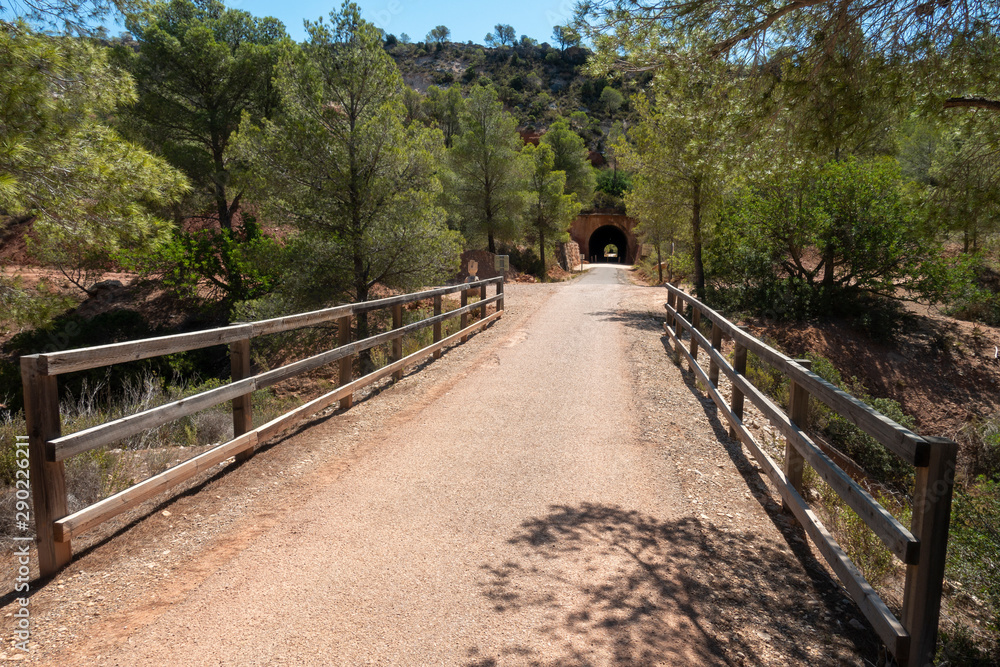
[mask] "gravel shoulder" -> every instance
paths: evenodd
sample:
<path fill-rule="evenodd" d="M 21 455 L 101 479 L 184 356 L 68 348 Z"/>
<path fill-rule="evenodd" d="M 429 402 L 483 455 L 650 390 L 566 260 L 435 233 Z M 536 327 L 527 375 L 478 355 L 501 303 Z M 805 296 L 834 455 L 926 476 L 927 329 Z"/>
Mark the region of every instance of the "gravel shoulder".
<path fill-rule="evenodd" d="M 174 498 L 148 504 L 75 546 L 83 555 L 32 594 L 33 644 L 26 661 L 41 664 L 175 664 L 614 665 L 861 665 L 875 659 L 875 644 L 845 596 L 787 520 L 762 475 L 725 432 L 712 406 L 696 389 L 689 374 L 671 363 L 661 335 L 663 290 L 629 285 L 620 269 L 599 266 L 580 279 L 558 285 L 508 285 L 506 315 L 491 328 L 342 414 L 323 416 L 240 466 L 218 467 Z M 2 614 L 12 613 L 14 598 L 8 593 Z M 10 647 L 10 618 L 4 628 L 5 647 Z"/>

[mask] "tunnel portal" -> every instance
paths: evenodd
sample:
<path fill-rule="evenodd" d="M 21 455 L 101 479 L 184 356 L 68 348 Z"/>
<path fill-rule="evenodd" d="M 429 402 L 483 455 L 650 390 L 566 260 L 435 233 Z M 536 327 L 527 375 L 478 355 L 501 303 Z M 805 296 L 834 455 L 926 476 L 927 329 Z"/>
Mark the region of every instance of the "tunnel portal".
<path fill-rule="evenodd" d="M 593 263 L 625 263 L 630 255 L 630 250 L 627 237 L 624 231 L 614 225 L 604 225 L 594 230 L 589 239 L 588 248 L 590 256 L 589 261 Z M 617 247 L 617 257 L 604 257 L 604 248 L 609 245 Z"/>

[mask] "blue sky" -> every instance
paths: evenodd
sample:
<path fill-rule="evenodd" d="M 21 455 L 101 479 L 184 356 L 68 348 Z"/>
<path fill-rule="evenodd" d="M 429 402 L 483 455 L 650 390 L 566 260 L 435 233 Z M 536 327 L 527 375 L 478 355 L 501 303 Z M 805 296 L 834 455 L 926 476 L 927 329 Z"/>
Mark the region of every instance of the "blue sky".
<path fill-rule="evenodd" d="M 554 26 L 569 23 L 576 0 L 509 0 L 488 3 L 464 2 L 457 0 L 362 0 L 357 2 L 365 18 L 392 34 L 407 33 L 414 42 L 423 41 L 427 33 L 436 25 L 446 25 L 451 31 L 451 41 L 462 42 L 473 41 L 482 45 L 485 36 L 500 22 L 515 27 L 518 36 L 527 35 L 541 42 L 553 42 L 551 35 Z M 292 38 L 300 41 L 304 39 L 303 19 L 315 20 L 322 15 L 325 19 L 331 10 L 340 7 L 342 0 L 288 0 L 281 2 L 258 0 L 225 0 L 227 6 L 244 10 L 258 16 L 274 16 L 283 22 Z M 120 32 L 111 27 L 111 33 Z"/>

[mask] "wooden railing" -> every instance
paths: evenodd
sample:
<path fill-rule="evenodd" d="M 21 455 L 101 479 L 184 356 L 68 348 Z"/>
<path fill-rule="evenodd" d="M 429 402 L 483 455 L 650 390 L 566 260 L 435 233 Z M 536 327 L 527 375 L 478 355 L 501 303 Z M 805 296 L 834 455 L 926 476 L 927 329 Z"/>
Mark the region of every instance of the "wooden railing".
<path fill-rule="evenodd" d="M 682 290 L 668 284 L 667 320 L 664 327 L 672 342 L 675 362 L 683 355 L 730 425 L 730 433 L 747 447 L 782 495 L 784 510 L 794 515 L 900 665 L 927 667 L 932 666 L 937 636 L 957 450 L 957 444 L 944 438 L 920 437 L 810 371 L 807 361 L 793 360 L 750 335 Z M 883 444 L 887 449 L 916 467 L 911 527 L 905 527 L 823 451 L 806 432 L 810 397 L 817 399 Z M 802 497 L 803 468 L 806 462 L 850 506 L 896 557 L 907 566 L 901 620 L 896 617 L 856 567 Z M 786 375 L 790 381 L 790 406 L 788 415 L 746 378 L 747 352 Z M 785 459 L 781 468 L 763 449 L 743 424 L 744 399 L 749 399 L 786 439 Z M 717 387 L 720 369 L 731 382 L 731 399 L 728 404 Z M 732 365 L 719 349 L 724 335 L 736 344 Z M 707 374 L 697 361 L 699 349 L 705 349 L 710 361 Z M 705 319 L 711 322 L 711 341 L 700 330 Z M 681 341 L 683 330 L 690 333 L 689 349 Z M 686 305 L 691 308 L 691 322 L 682 316 Z"/>
<path fill-rule="evenodd" d="M 401 380 L 405 367 L 431 355 L 438 359 L 444 346 L 468 340 L 468 336 L 502 316 L 504 307 L 504 281 L 501 277 L 278 318 L 203 331 L 23 357 L 21 361 L 40 574 L 48 577 L 72 559 L 71 539 L 233 455 L 240 461 L 250 457 L 254 447 L 339 400 L 341 408 L 351 408 L 354 391 L 389 375 Z M 229 344 L 233 379 L 229 384 L 65 436 L 61 435 L 57 375 L 213 346 Z M 71 457 L 227 401 L 232 401 L 234 438 L 138 484 L 69 515 L 63 462 Z M 339 384 L 338 388 L 256 428 L 252 428 L 251 392 L 332 363 L 339 362 Z M 263 373 L 251 375 L 250 348 L 252 338 L 336 321 L 339 347 Z M 351 325 L 353 316 L 391 307 L 393 330 L 351 342 Z M 391 363 L 359 379 L 352 380 L 353 359 L 360 352 L 391 341 Z M 403 358 L 402 335 L 433 326 L 433 343 Z M 403 305 L 433 298 L 434 316 L 402 326 Z M 442 313 L 442 296 L 460 291 L 461 307 Z M 442 321 L 460 316 L 460 331 L 442 339 Z M 470 326 L 469 315 L 478 309 L 481 318 Z M 477 290 L 480 300 L 469 305 L 468 295 Z M 496 284 L 496 295 L 487 298 L 487 285 Z M 487 317 L 487 305 L 496 302 L 495 313 Z"/>

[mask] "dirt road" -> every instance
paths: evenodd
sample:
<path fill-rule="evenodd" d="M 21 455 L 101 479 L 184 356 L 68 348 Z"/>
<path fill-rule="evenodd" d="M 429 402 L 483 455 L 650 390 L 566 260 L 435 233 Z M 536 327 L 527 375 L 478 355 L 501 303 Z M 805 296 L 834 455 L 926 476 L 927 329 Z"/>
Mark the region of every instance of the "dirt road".
<path fill-rule="evenodd" d="M 678 367 L 670 364 L 657 330 L 657 290 L 630 285 L 623 270 L 600 265 L 570 284 L 538 287 L 532 308 L 501 322 L 466 346 L 466 369 L 406 391 L 413 375 L 369 403 L 395 399 L 400 411 L 377 421 L 337 473 L 315 476 L 287 507 L 270 508 L 267 521 L 228 549 L 226 557 L 180 564 L 171 582 L 200 571 L 200 579 L 168 597 L 153 590 L 174 585 L 166 580 L 146 583 L 161 602 L 132 622 L 127 608 L 95 619 L 58 652 L 40 645 L 34 658 L 84 664 L 143 665 L 548 665 L 863 664 L 860 655 L 870 649 L 868 633 L 846 629 L 852 609 L 796 535 L 788 534 L 765 485 Z M 288 448 L 324 437 L 322 425 L 298 434 Z M 47 588 L 72 584 L 72 569 Z M 91 578 L 90 591 L 98 590 L 108 574 Z M 106 557 L 99 567 L 115 572 L 114 558 Z M 518 288 L 507 299 L 517 305 Z"/>

